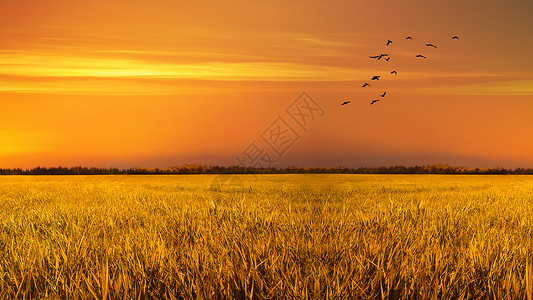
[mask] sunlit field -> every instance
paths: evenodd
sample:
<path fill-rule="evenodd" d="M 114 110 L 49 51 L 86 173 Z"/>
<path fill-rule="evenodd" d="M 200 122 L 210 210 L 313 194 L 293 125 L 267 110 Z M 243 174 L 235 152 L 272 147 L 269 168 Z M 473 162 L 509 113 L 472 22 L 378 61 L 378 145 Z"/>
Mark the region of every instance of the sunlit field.
<path fill-rule="evenodd" d="M 533 287 L 533 177 L 522 176 L 424 175 L 224 175 L 155 176 L 0 176 L 0 299 L 39 299 L 46 298 L 77 299 L 193 299 L 267 299 L 276 298 L 305 299 L 399 299 L 531 299 Z"/>

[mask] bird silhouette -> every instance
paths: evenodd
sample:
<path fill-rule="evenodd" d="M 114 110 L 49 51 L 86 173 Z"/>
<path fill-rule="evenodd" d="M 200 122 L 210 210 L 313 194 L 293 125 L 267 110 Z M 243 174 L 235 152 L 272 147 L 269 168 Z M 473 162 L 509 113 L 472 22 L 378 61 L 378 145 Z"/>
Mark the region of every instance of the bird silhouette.
<path fill-rule="evenodd" d="M 456 39 L 459 40 L 459 37 L 457 36 L 453 36 L 452 39 Z"/>
<path fill-rule="evenodd" d="M 384 97 L 385 97 L 386 93 L 385 91 L 384 93 L 379 96 Z"/>
<path fill-rule="evenodd" d="M 371 80 L 379 80 L 380 76 L 373 76 Z"/>
<path fill-rule="evenodd" d="M 423 55 L 422 55 L 419 54 L 415 56 L 418 57 L 426 59 L 427 57 Z"/>
<path fill-rule="evenodd" d="M 390 59 L 390 57 L 388 57 L 384 60 L 389 61 Z"/>
<path fill-rule="evenodd" d="M 363 88 L 367 86 L 372 86 L 370 84 L 366 83 L 362 86 Z"/>
<path fill-rule="evenodd" d="M 386 46 L 387 46 L 392 43 L 394 43 L 390 40 L 388 40 Z"/>
<path fill-rule="evenodd" d="M 392 72 L 391 70 L 391 74 L 396 75 L 397 75 L 397 73 L 394 69 Z"/>
<path fill-rule="evenodd" d="M 344 101 L 341 105 L 341 106 L 351 103 L 351 101 Z"/>
<path fill-rule="evenodd" d="M 371 100 L 373 101 L 369 104 L 372 105 L 377 102 L 379 102 L 379 99 L 374 99 L 376 100 Z"/>
<path fill-rule="evenodd" d="M 413 37 L 409 36 L 405 38 L 408 40 L 412 40 L 412 38 Z"/>
<path fill-rule="evenodd" d="M 388 54 L 378 54 L 380 55 L 372 56 L 368 56 L 371 58 L 380 60 L 378 59 L 381 59 L 383 57 L 388 56 Z"/>
<path fill-rule="evenodd" d="M 427 44 L 425 45 L 429 47 L 438 48 L 436 46 L 430 43 L 431 44 Z"/>

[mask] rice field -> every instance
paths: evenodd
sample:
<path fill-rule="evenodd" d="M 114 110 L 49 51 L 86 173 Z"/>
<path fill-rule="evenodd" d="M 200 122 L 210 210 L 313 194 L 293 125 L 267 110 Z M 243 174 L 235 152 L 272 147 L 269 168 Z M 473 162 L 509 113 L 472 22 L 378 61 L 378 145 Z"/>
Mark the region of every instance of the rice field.
<path fill-rule="evenodd" d="M 533 176 L 412 175 L 178 175 L 120 176 L 0 176 L 0 299 L 386 299 L 532 299 L 533 283 Z"/>

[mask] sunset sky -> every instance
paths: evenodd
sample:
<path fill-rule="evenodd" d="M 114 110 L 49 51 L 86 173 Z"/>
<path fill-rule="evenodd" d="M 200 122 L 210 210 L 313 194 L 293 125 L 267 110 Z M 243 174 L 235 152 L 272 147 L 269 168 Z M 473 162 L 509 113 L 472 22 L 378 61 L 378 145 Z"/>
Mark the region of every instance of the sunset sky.
<path fill-rule="evenodd" d="M 470 167 L 533 167 L 533 0 L 482 0 L 277 1 L 164 1 L 117 0 L 65 1 L 1 0 L 0 8 L 0 168 L 47 166 L 146 167 L 166 167 L 190 163 L 233 165 L 254 145 L 271 159 L 272 166 L 379 166 L 445 163 Z M 279 117 L 298 138 L 279 154 L 264 138 Z M 288 112 L 290 105 L 305 91 L 320 108 L 303 128 Z M 369 59 L 380 52 L 390 54 L 390 61 Z M 374 105 L 369 104 L 386 90 L 387 95 Z M 373 75 L 381 75 L 380 81 L 370 81 Z M 438 48 L 425 47 L 426 42 L 435 44 Z M 389 38 L 394 44 L 384 46 Z M 422 53 L 427 59 L 415 58 Z M 361 88 L 366 81 L 371 87 Z"/>

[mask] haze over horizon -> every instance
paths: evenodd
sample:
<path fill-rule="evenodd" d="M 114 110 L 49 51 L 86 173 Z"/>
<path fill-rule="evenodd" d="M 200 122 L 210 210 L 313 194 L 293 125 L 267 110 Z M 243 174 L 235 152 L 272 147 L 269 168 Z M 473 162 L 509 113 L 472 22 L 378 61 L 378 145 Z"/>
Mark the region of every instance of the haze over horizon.
<path fill-rule="evenodd" d="M 501 1 L 376 1 L 271 1 L 267 2 L 235 1 L 86 1 L 82 2 L 22 0 L 0 2 L 0 15 L 0 168 L 22 168 L 63 166 L 114 167 L 165 167 L 187 164 L 234 165 L 244 152 L 250 155 L 268 154 L 274 167 L 297 166 L 344 166 L 348 167 L 444 164 L 469 167 L 533 167 L 533 61 L 531 57 L 533 25 L 533 2 L 527 0 Z M 304 127 L 287 112 L 304 91 L 318 106 Z M 294 135 L 277 141 L 280 148 L 270 147 L 265 140 L 279 124 L 288 126 Z M 378 53 L 391 53 L 390 62 L 368 59 Z M 360 86 L 374 75 L 383 76 L 368 89 Z M 387 96 L 372 106 L 368 103 L 386 90 Z M 428 56 L 427 61 L 414 58 L 419 53 Z M 252 152 L 250 146 L 254 142 L 260 152 Z M 425 47 L 425 43 L 434 43 L 437 49 Z M 398 70 L 398 76 L 390 76 L 390 70 Z"/>

